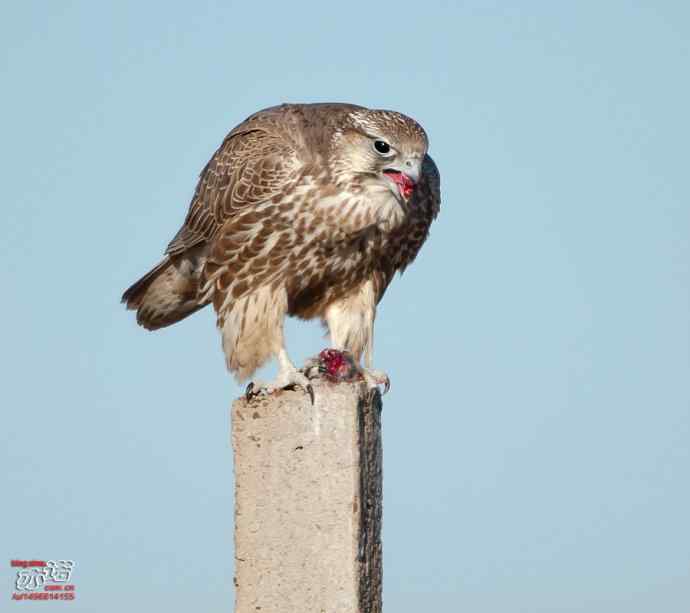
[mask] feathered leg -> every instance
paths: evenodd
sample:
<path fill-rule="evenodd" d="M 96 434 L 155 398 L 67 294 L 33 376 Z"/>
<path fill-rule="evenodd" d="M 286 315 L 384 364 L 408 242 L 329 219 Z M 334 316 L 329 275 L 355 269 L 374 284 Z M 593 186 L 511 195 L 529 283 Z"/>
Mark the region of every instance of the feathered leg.
<path fill-rule="evenodd" d="M 379 385 L 384 385 L 384 394 L 390 390 L 390 378 L 385 372 L 372 368 L 373 350 L 373 343 L 374 333 L 373 329 L 374 317 L 372 318 L 371 328 L 367 335 L 367 341 L 364 348 L 364 362 L 363 375 L 370 388 L 376 387 Z"/>
<path fill-rule="evenodd" d="M 223 303 L 220 307 L 218 325 L 222 332 L 223 346 L 228 367 L 236 376 L 239 381 L 246 380 L 261 366 L 272 357 L 276 357 L 279 365 L 279 371 L 275 380 L 269 383 L 254 381 L 247 388 L 247 398 L 260 393 L 267 394 L 288 387 L 301 386 L 309 393 L 313 400 L 313 390 L 306 376 L 296 368 L 289 358 L 285 346 L 283 324 L 287 309 L 287 300 L 283 291 L 273 291 L 267 286 L 227 305 Z"/>
<path fill-rule="evenodd" d="M 390 380 L 386 373 L 372 368 L 374 325 L 376 310 L 376 300 L 372 282 L 366 282 L 351 294 L 331 304 L 326 310 L 324 318 L 329 329 L 333 348 L 342 352 L 349 352 L 352 356 L 355 363 L 359 364 L 364 354 L 364 368 L 359 368 L 361 374 L 371 389 L 383 384 L 385 393 L 390 387 Z M 340 364 L 340 359 L 334 360 L 328 364 Z M 329 358 L 324 354 L 321 360 Z M 330 366 L 331 370 L 336 366 Z"/>

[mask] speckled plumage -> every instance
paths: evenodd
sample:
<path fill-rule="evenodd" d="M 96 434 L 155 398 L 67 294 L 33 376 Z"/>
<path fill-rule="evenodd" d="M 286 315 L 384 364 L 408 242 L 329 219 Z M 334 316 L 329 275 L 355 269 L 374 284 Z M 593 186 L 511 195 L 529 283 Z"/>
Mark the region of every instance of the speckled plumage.
<path fill-rule="evenodd" d="M 352 352 L 358 361 L 363 351 L 370 362 L 375 310 L 395 272 L 406 268 L 415 258 L 440 207 L 440 176 L 427 151 L 427 136 L 414 120 L 392 111 L 374 111 L 348 104 L 285 105 L 257 112 L 231 131 L 203 170 L 183 226 L 170 243 L 163 261 L 122 295 L 128 308 L 136 309 L 138 323 L 151 330 L 170 325 L 211 302 L 215 308 L 228 366 L 241 380 L 248 377 L 273 354 L 285 362 L 282 328 L 285 315 L 323 319 L 329 326 L 334 345 Z M 419 174 L 416 188 L 409 200 L 398 195 L 383 173 L 386 160 L 372 150 L 371 143 L 378 138 L 389 140 L 398 157 Z"/>

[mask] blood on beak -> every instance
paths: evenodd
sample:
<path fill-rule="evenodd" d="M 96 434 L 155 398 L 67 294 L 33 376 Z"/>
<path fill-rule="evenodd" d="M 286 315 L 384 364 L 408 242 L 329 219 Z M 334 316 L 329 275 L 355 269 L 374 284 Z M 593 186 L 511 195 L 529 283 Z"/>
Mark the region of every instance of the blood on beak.
<path fill-rule="evenodd" d="M 391 169 L 387 169 L 382 172 L 387 176 L 397 185 L 400 193 L 405 200 L 409 199 L 414 191 L 416 184 L 414 180 L 406 174 L 396 170 Z"/>

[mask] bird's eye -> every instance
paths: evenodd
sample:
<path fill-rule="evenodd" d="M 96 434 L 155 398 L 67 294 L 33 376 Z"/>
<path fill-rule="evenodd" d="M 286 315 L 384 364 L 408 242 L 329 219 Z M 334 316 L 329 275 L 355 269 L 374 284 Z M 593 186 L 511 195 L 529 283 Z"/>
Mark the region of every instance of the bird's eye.
<path fill-rule="evenodd" d="M 374 148 L 379 154 L 384 155 L 389 154 L 391 149 L 389 144 L 384 141 L 380 140 L 376 140 L 374 143 Z"/>

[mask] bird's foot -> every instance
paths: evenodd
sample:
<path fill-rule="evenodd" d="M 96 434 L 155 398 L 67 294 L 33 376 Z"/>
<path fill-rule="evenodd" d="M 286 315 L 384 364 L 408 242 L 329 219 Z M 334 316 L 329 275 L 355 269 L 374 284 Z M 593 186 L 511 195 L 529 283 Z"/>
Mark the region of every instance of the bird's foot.
<path fill-rule="evenodd" d="M 361 369 L 362 375 L 370 390 L 377 389 L 381 384 L 383 387 L 383 394 L 386 394 L 390 389 L 391 385 L 389 376 L 385 372 L 373 369 Z"/>
<path fill-rule="evenodd" d="M 306 375 L 293 367 L 281 371 L 273 382 L 266 384 L 258 381 L 254 382 L 250 382 L 245 391 L 245 396 L 248 402 L 256 396 L 264 395 L 268 395 L 280 390 L 289 389 L 293 389 L 300 387 L 307 392 L 313 405 L 314 403 L 314 390 L 309 380 Z"/>

